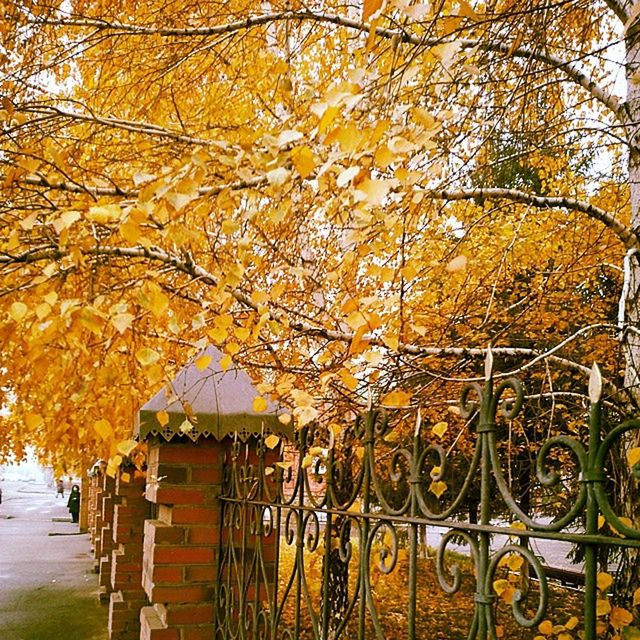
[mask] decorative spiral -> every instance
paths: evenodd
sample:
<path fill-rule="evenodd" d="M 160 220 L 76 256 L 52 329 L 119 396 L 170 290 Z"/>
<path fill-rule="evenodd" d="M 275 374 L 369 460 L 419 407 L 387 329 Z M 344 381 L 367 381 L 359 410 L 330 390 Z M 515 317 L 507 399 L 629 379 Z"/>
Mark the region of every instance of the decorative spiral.
<path fill-rule="evenodd" d="M 256 619 L 256 636 L 255 636 L 257 640 L 267 640 L 270 636 L 270 626 L 269 615 L 268 611 L 261 607 L 258 611 Z"/>
<path fill-rule="evenodd" d="M 606 521 L 620 534 L 632 539 L 640 539 L 640 530 L 630 527 L 616 515 L 610 504 L 606 489 L 603 482 L 595 482 L 595 494 L 598 505 Z M 610 450 L 616 441 L 625 433 L 632 430 L 640 430 L 640 420 L 630 420 L 619 425 L 613 429 L 611 431 L 602 442 L 598 450 L 594 467 L 599 470 L 604 470 L 606 459 Z M 635 476 L 636 470 L 632 470 Z"/>
<path fill-rule="evenodd" d="M 515 591 L 512 602 L 512 609 L 515 620 L 521 627 L 530 628 L 537 626 L 542 620 L 545 614 L 548 602 L 549 591 L 545 573 L 540 562 L 532 551 L 523 546 L 510 544 L 503 547 L 494 554 L 489 565 L 485 580 L 485 589 L 487 593 L 491 593 L 494 578 L 500 559 L 510 553 L 515 553 L 523 557 L 534 570 L 539 582 L 539 591 L 540 595 L 537 608 L 533 617 L 529 618 L 524 613 L 520 603 L 525 599 L 526 594 L 519 590 Z"/>
<path fill-rule="evenodd" d="M 453 563 L 446 571 L 445 564 L 446 549 L 450 541 L 456 538 L 461 538 L 469 545 L 471 558 L 475 567 L 478 567 L 478 548 L 476 540 L 467 532 L 456 530 L 449 530 L 443 536 L 437 551 L 436 566 L 436 571 L 439 583 L 441 587 L 446 593 L 451 594 L 457 592 L 460 588 L 462 580 L 462 572 L 458 563 Z M 445 570 L 451 578 L 451 582 L 448 582 L 445 574 Z"/>
<path fill-rule="evenodd" d="M 305 542 L 306 550 L 312 553 L 316 550 L 321 539 L 320 526 L 318 516 L 316 511 L 310 511 L 303 517 L 303 522 L 302 529 L 305 533 Z"/>
<path fill-rule="evenodd" d="M 376 464 L 371 464 L 371 476 L 376 496 L 383 510 L 390 515 L 400 515 L 405 513 L 410 509 L 412 488 L 411 485 L 411 472 L 413 464 L 413 455 L 406 449 L 398 449 L 393 452 L 388 469 L 388 477 L 391 482 L 396 483 L 406 479 L 409 485 L 409 490 L 406 495 L 400 506 L 394 508 L 388 501 L 384 491 L 384 484 L 380 479 Z M 398 496 L 393 487 L 389 490 Z"/>
<path fill-rule="evenodd" d="M 471 418 L 473 414 L 477 412 L 482 404 L 484 393 L 483 388 L 478 383 L 472 382 L 466 384 L 462 389 L 459 408 L 461 417 L 465 420 Z M 470 396 L 475 393 L 476 398 L 474 401 Z"/>
<path fill-rule="evenodd" d="M 297 536 L 297 531 L 300 517 L 300 513 L 294 509 L 289 509 L 286 516 L 285 521 L 285 538 L 288 545 L 292 545 Z"/>
<path fill-rule="evenodd" d="M 397 533 L 395 528 L 391 523 L 384 521 L 379 521 L 371 531 L 368 549 L 370 555 L 373 542 L 378 536 L 382 535 L 382 545 L 379 551 L 377 566 L 381 573 L 387 575 L 393 571 L 396 565 L 398 557 L 398 546 Z M 389 537 L 387 543 L 387 533 Z"/>
<path fill-rule="evenodd" d="M 362 538 L 359 523 L 356 517 L 350 516 L 342 521 L 338 535 L 338 554 L 342 563 L 347 564 L 350 562 L 352 555 L 351 528 L 353 527 L 357 531 L 358 537 L 361 541 Z"/>
<path fill-rule="evenodd" d="M 262 528 L 262 533 L 263 537 L 268 538 L 272 534 L 274 527 L 274 520 L 273 509 L 272 505 L 267 505 L 263 508 L 261 516 Z"/>
<path fill-rule="evenodd" d="M 505 418 L 510 420 L 515 418 L 521 410 L 524 399 L 524 392 L 522 384 L 520 380 L 514 377 L 510 377 L 500 383 L 495 390 L 493 396 L 493 405 L 496 409 L 505 390 L 510 390 L 515 393 L 515 397 L 505 399 L 501 404 L 501 413 Z"/>
<path fill-rule="evenodd" d="M 528 527 L 534 530 L 559 531 L 575 519 L 582 510 L 586 500 L 586 487 L 581 485 L 576 498 L 568 512 L 549 523 L 539 522 L 527 515 L 518 505 L 512 496 L 508 485 L 501 471 L 493 434 L 491 434 L 489 449 L 494 478 L 498 489 L 510 511 L 522 522 Z M 541 448 L 536 459 L 536 475 L 541 484 L 546 487 L 552 487 L 560 482 L 560 476 L 553 470 L 546 470 L 545 463 L 548 454 L 553 448 L 562 447 L 571 450 L 576 457 L 582 474 L 586 468 L 586 453 L 580 443 L 574 439 L 567 436 L 558 436 L 546 441 Z"/>
<path fill-rule="evenodd" d="M 246 510 L 248 514 L 249 529 L 250 535 L 255 536 L 253 537 L 259 536 L 262 528 L 262 508 L 257 505 L 247 505 Z"/>

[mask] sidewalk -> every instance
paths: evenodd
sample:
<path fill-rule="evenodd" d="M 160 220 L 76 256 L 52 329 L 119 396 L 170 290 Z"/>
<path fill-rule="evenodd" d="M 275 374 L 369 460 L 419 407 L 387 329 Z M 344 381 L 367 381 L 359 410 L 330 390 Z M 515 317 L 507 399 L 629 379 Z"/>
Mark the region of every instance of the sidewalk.
<path fill-rule="evenodd" d="M 98 578 L 91 571 L 93 565 L 88 534 L 78 534 L 78 525 L 71 523 L 66 506 L 66 491 L 64 500 L 55 497 L 55 490 L 38 483 L 3 481 L 2 485 L 3 499 L 0 509 L 0 636 L 3 640 L 107 640 L 107 608 L 98 603 Z M 58 518 L 68 520 L 61 522 L 53 520 Z"/>

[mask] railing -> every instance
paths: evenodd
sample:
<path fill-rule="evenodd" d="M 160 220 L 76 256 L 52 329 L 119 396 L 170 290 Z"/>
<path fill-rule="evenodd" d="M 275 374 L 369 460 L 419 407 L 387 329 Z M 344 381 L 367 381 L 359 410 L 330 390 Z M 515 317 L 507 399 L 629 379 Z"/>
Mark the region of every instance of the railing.
<path fill-rule="evenodd" d="M 584 584 L 580 614 L 566 629 L 568 638 L 579 631 L 586 640 L 597 638 L 597 621 L 603 619 L 604 584 L 599 584 L 598 553 L 601 548 L 640 547 L 640 533 L 627 519 L 617 516 L 608 498 L 610 451 L 640 426 L 636 420 L 623 423 L 602 437 L 599 372 L 595 366 L 590 383 L 590 415 L 587 442 L 563 434 L 544 441 L 536 456 L 535 471 L 538 491 L 569 495 L 567 507 L 552 518 L 529 514 L 514 498 L 500 460 L 505 443 L 498 438 L 499 420 L 513 421 L 523 408 L 523 390 L 517 378 L 494 381 L 490 355 L 485 366 L 485 385 L 469 384 L 461 391 L 460 414 L 470 423 L 468 459 L 452 478 L 449 470 L 451 459 L 435 437 L 424 443 L 419 421 L 409 447 L 389 442 L 392 431 L 384 409 L 371 409 L 360 415 L 338 440 L 330 428 L 301 429 L 293 456 L 283 454 L 274 437 L 259 440 L 255 448 L 235 444 L 226 467 L 216 611 L 216 638 L 268 639 L 427 638 L 422 573 L 430 564 L 425 558 L 424 528 L 436 527 L 443 532 L 433 562 L 440 590 L 453 595 L 466 585 L 470 614 L 463 637 L 444 630 L 442 638 L 533 637 L 548 615 L 551 589 L 543 565 L 531 548 L 531 541 L 557 540 L 580 545 L 584 553 Z M 390 599 L 389 590 L 380 601 L 377 583 L 395 573 L 401 575 L 390 595 L 403 602 L 403 613 L 390 625 L 381 611 Z M 478 518 L 464 518 L 472 493 L 478 508 Z M 507 544 L 491 547 L 496 534 L 509 536 Z M 498 624 L 498 609 L 502 620 L 509 605 L 511 622 Z M 621 535 L 603 534 L 603 521 Z M 461 544 L 465 554 L 452 553 Z"/>

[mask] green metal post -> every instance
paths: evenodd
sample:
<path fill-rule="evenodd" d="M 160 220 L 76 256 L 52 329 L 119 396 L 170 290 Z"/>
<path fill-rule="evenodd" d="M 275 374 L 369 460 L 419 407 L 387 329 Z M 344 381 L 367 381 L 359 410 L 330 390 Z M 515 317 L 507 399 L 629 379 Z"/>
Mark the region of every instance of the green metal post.
<path fill-rule="evenodd" d="M 597 535 L 598 527 L 598 507 L 593 483 L 599 481 L 603 471 L 597 468 L 596 459 L 601 439 L 600 429 L 601 425 L 601 404 L 599 398 L 591 404 L 589 426 L 589 444 L 587 462 L 587 469 L 583 479 L 587 484 L 586 525 L 586 535 Z M 585 546 L 585 589 L 584 612 L 584 640 L 595 640 L 596 636 L 597 569 L 597 545 L 588 542 Z"/>

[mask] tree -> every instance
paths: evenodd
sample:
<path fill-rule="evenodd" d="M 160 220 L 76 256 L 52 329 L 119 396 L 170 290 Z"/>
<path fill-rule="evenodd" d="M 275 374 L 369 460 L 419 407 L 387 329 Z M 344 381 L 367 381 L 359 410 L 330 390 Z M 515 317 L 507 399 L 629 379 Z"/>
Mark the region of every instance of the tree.
<path fill-rule="evenodd" d="M 617 417 L 637 412 L 640 191 L 637 140 L 639 113 L 637 12 L 627 2 L 584 0 L 560 4 L 539 0 L 413 2 L 409 0 L 365 0 L 362 7 L 341 0 L 228 2 L 32 1 L 2 3 L 2 230 L 0 259 L 2 386 L 7 407 L 0 443 L 4 455 L 31 443 L 56 464 L 86 464 L 90 455 L 112 456 L 129 432 L 136 408 L 206 341 L 223 345 L 230 366 L 246 366 L 263 380 L 259 391 L 290 403 L 298 425 L 363 404 L 363 389 L 373 383 L 381 395 L 417 372 L 421 378 L 414 401 L 440 403 L 439 380 L 473 376 L 489 342 L 511 370 L 526 373 L 552 426 L 558 424 L 553 402 L 582 402 L 591 359 L 599 362 L 605 374 L 607 401 Z"/>

